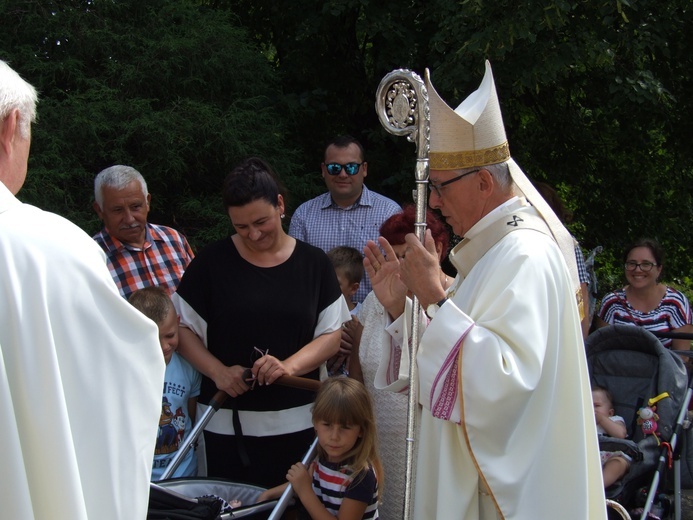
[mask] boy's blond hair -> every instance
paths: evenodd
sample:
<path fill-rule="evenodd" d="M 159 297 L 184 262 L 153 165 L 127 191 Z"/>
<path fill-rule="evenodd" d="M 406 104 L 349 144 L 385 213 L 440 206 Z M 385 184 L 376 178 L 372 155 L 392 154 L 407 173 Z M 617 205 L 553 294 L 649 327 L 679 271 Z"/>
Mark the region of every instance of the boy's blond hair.
<path fill-rule="evenodd" d="M 158 286 L 150 286 L 138 290 L 132 293 L 127 301 L 131 304 L 151 320 L 158 324 L 165 320 L 172 310 L 175 312 L 173 304 L 167 292 L 162 288 Z"/>

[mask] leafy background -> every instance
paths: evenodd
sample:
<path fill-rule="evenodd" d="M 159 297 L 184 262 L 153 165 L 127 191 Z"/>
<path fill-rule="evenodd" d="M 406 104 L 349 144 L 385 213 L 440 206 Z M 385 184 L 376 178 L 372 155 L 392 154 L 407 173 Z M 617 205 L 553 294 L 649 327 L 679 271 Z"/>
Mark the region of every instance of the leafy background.
<path fill-rule="evenodd" d="M 182 229 L 196 248 L 230 231 L 218 194 L 225 174 L 243 157 L 259 154 L 273 164 L 290 191 L 289 210 L 325 189 L 318 172 L 325 141 L 336 135 L 349 132 L 366 144 L 370 187 L 403 203 L 410 201 L 415 157 L 413 144 L 384 132 L 374 111 L 375 92 L 382 77 L 395 68 L 430 69 L 436 89 L 453 107 L 479 86 L 486 58 L 491 61 L 513 156 L 531 178 L 554 185 L 575 217 L 569 227 L 587 253 L 598 245 L 605 249 L 596 259 L 601 295 L 623 283 L 621 253 L 626 243 L 646 235 L 660 240 L 668 254 L 664 279 L 691 295 L 691 195 L 693 124 L 691 100 L 692 40 L 687 32 L 693 19 L 689 1 L 597 0 L 589 1 L 373 0 L 227 0 L 205 1 L 177 0 L 0 0 L 0 56 L 40 90 L 39 122 L 34 126 L 29 178 L 19 196 L 23 200 L 63 215 L 93 234 L 100 226 L 91 208 L 94 176 L 104 167 L 118 163 L 133 165 L 145 175 L 154 200 L 150 220 Z"/>

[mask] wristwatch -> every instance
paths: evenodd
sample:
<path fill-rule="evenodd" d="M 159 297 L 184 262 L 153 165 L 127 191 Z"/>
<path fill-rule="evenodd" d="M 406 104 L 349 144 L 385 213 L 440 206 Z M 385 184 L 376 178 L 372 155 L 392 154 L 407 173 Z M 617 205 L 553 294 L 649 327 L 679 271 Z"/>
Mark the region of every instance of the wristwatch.
<path fill-rule="evenodd" d="M 443 299 L 436 303 L 433 303 L 427 306 L 426 311 L 427 316 L 432 319 L 435 314 L 440 308 L 447 300 L 447 298 L 443 298 Z"/>

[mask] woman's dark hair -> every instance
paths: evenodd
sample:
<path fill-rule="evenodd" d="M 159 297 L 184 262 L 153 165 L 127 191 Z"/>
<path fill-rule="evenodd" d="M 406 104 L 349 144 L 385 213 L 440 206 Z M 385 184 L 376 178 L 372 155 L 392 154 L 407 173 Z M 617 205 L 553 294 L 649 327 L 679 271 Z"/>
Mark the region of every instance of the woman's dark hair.
<path fill-rule="evenodd" d="M 229 173 L 223 183 L 222 195 L 224 208 L 243 206 L 256 200 L 262 199 L 276 207 L 278 203 L 278 195 L 281 194 L 286 199 L 285 190 L 274 171 L 268 163 L 259 157 L 251 157 L 244 160 Z"/>
<path fill-rule="evenodd" d="M 380 228 L 380 235 L 387 239 L 393 245 L 400 245 L 405 243 L 405 236 L 409 233 L 413 233 L 416 219 L 416 207 L 412 203 L 404 206 L 402 211 L 393 215 L 384 222 Z M 427 224 L 427 228 L 431 230 L 432 236 L 436 244 L 440 243 L 445 257 L 449 248 L 450 235 L 445 225 L 432 210 L 427 209 L 426 218 Z"/>
<path fill-rule="evenodd" d="M 564 224 L 568 224 L 572 222 L 573 216 L 571 212 L 566 208 L 557 192 L 552 187 L 545 183 L 541 182 L 534 182 L 533 185 L 551 208 L 559 219 Z"/>
<path fill-rule="evenodd" d="M 663 266 L 665 257 L 663 248 L 661 246 L 656 240 L 648 238 L 640 238 L 627 246 L 624 251 L 623 256 L 623 262 L 625 263 L 628 259 L 629 253 L 635 248 L 640 247 L 644 247 L 649 249 L 653 256 L 658 267 L 659 266 Z"/>

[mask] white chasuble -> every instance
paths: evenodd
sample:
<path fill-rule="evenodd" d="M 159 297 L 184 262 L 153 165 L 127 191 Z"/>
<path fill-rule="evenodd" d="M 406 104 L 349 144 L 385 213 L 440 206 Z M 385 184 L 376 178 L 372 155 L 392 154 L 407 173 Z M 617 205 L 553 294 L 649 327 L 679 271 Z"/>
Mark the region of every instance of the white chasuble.
<path fill-rule="evenodd" d="M 102 519 L 115 520 L 145 519 L 148 507 L 149 485 L 161 404 L 165 365 L 158 339 L 158 327 L 121 297 L 107 269 L 104 253 L 88 235 L 65 219 L 19 202 L 0 182 L 0 446 L 0 501 L 3 518 L 24 520 L 54 518 L 74 520 Z"/>
<path fill-rule="evenodd" d="M 565 263 L 557 246 L 536 216 L 535 209 L 516 197 L 479 221 L 450 255 L 452 263 L 460 273 L 449 290 L 448 299 L 422 333 L 417 359 L 421 410 L 414 502 L 414 518 L 459 519 L 508 519 L 563 518 L 569 520 L 606 519 L 606 510 L 591 393 L 577 307 Z M 388 331 L 404 328 L 403 345 L 407 344 L 409 313 L 389 326 Z M 402 357 L 407 358 L 407 348 L 402 348 Z"/>

